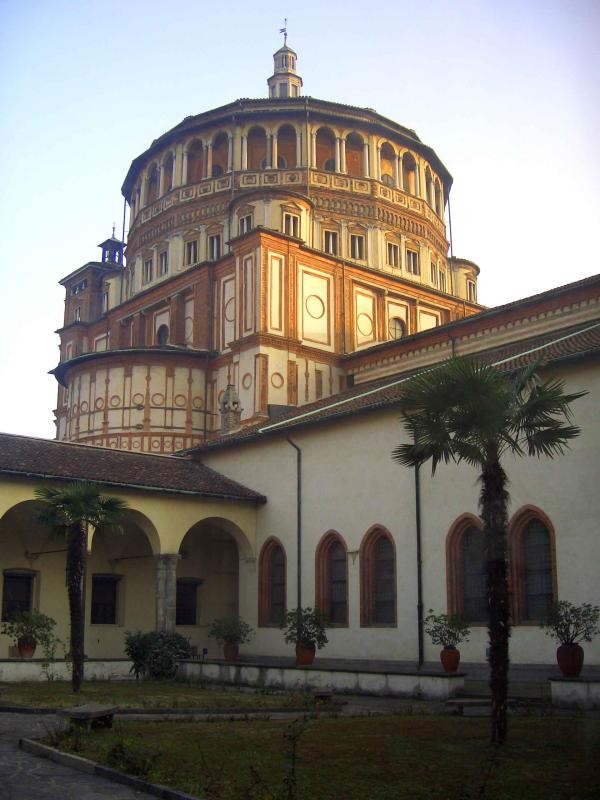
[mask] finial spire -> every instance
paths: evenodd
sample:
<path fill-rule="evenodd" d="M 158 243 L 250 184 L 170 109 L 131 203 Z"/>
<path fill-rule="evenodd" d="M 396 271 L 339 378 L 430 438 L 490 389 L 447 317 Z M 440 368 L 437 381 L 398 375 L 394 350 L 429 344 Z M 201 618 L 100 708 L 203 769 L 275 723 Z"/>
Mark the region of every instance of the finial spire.
<path fill-rule="evenodd" d="M 115 231 L 116 225 L 113 221 L 112 230 L 112 237 L 115 238 Z"/>
<path fill-rule="evenodd" d="M 284 46 L 287 46 L 287 18 L 284 18 L 284 27 L 280 29 L 280 33 L 284 33 Z"/>

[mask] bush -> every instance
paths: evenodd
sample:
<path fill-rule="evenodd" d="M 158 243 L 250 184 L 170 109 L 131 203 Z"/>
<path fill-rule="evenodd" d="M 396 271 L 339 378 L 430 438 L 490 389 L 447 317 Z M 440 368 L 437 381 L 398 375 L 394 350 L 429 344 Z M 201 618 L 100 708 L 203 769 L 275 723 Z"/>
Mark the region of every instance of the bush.
<path fill-rule="evenodd" d="M 546 621 L 540 626 L 545 629 L 545 633 L 563 644 L 574 644 L 583 641 L 590 642 L 594 636 L 600 632 L 600 607 L 585 603 L 578 606 L 566 601 L 559 601 L 551 606 Z"/>
<path fill-rule="evenodd" d="M 301 644 L 308 647 L 315 647 L 320 650 L 328 641 L 325 631 L 325 620 L 319 609 L 309 607 L 293 609 L 286 613 L 282 626 L 284 630 L 284 638 L 286 643 Z"/>
<path fill-rule="evenodd" d="M 133 663 L 130 671 L 135 674 L 136 679 L 146 675 L 154 679 L 171 679 L 175 676 L 179 660 L 191 657 L 191 648 L 189 643 L 184 637 L 176 633 L 158 632 L 127 632 L 125 638 L 125 652 Z"/>
<path fill-rule="evenodd" d="M 224 617 L 215 619 L 211 624 L 208 636 L 214 638 L 220 644 L 225 643 L 237 645 L 245 643 L 249 641 L 253 633 L 252 627 L 238 616 L 232 617 Z"/>
<path fill-rule="evenodd" d="M 429 609 L 429 615 L 424 619 L 425 627 L 425 631 L 434 645 L 440 645 L 444 647 L 454 647 L 464 640 L 469 641 L 470 631 L 467 622 L 458 615 L 434 614 L 433 609 Z"/>

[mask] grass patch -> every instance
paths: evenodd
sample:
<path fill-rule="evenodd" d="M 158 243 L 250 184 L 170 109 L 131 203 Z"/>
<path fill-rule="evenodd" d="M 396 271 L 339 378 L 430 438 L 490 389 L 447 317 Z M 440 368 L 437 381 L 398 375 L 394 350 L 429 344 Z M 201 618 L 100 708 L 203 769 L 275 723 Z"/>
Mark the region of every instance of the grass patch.
<path fill-rule="evenodd" d="M 508 743 L 498 750 L 488 744 L 489 720 L 445 717 L 388 716 L 355 718 L 323 718 L 310 720 L 297 741 L 295 781 L 290 778 L 290 723 L 283 721 L 258 721 L 195 723 L 120 723 L 113 729 L 53 737 L 50 743 L 122 770 L 212 800 L 359 800 L 479 800 L 595 800 L 600 794 L 600 781 L 597 764 L 600 753 L 600 721 L 585 719 L 512 718 Z M 480 790 L 492 762 L 490 775 L 483 795 Z"/>
<path fill-rule="evenodd" d="M 181 709 L 204 709 L 213 710 L 233 708 L 263 708 L 286 707 L 301 708 L 310 707 L 312 703 L 311 695 L 300 693 L 279 693 L 264 691 L 237 691 L 228 687 L 204 686 L 200 684 L 169 681 L 164 682 L 147 680 L 138 682 L 106 681 L 94 681 L 84 682 L 78 695 L 73 694 L 70 682 L 40 682 L 0 683 L 0 705 L 21 706 L 39 708 L 62 708 L 89 703 L 113 704 L 123 709 L 131 708 L 152 709 L 168 708 Z"/>

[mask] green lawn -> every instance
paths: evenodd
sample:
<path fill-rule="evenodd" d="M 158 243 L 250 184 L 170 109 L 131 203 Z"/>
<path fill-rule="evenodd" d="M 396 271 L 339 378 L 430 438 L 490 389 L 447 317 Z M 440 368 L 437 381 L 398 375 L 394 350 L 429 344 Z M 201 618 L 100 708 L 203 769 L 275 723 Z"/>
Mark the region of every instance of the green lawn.
<path fill-rule="evenodd" d="M 510 720 L 509 742 L 497 751 L 488 744 L 489 720 L 452 717 L 385 716 L 379 717 L 310 719 L 297 744 L 297 795 L 289 793 L 289 722 L 261 721 L 193 723 L 117 723 L 114 729 L 79 733 L 51 743 L 122 770 L 213 800 L 359 800 L 562 800 L 596 800 L 600 795 L 600 721 L 586 719 L 522 718 Z M 495 758 L 484 794 L 479 793 L 494 753 Z"/>
<path fill-rule="evenodd" d="M 310 695 L 294 693 L 243 692 L 214 686 L 206 688 L 199 684 L 187 684 L 182 682 L 134 681 L 94 681 L 84 682 L 81 692 L 77 695 L 72 694 L 70 682 L 45 682 L 0 683 L 0 705 L 23 706 L 42 708 L 62 708 L 89 703 L 110 703 L 122 708 L 144 708 L 209 709 L 290 707 L 305 708 L 311 705 Z"/>

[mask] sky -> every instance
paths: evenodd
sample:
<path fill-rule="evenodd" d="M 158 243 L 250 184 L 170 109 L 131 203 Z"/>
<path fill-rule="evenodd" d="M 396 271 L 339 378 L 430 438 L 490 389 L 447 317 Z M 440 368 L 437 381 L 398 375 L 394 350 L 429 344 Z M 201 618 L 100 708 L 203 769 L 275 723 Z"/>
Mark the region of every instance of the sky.
<path fill-rule="evenodd" d="M 53 438 L 56 382 L 47 372 L 56 365 L 64 296 L 58 280 L 101 253 L 95 246 L 110 235 L 114 222 L 120 231 L 124 204 L 119 190 L 132 160 L 181 119 L 244 97 L 264 97 L 273 54 L 283 42 L 279 30 L 288 16 L 288 44 L 296 50 L 305 95 L 370 108 L 412 129 L 434 149 L 455 179 L 450 197 L 454 255 L 475 261 L 480 267 L 478 300 L 492 307 L 600 272 L 596 241 L 600 211 L 600 0 L 422 0 L 418 3 L 382 0 L 371 6 L 357 0 L 306 0 L 289 8 L 273 2 L 231 0 L 227 3 L 144 0 L 0 0 L 0 143 L 1 280 L 3 305 L 0 332 L 0 431 Z"/>

